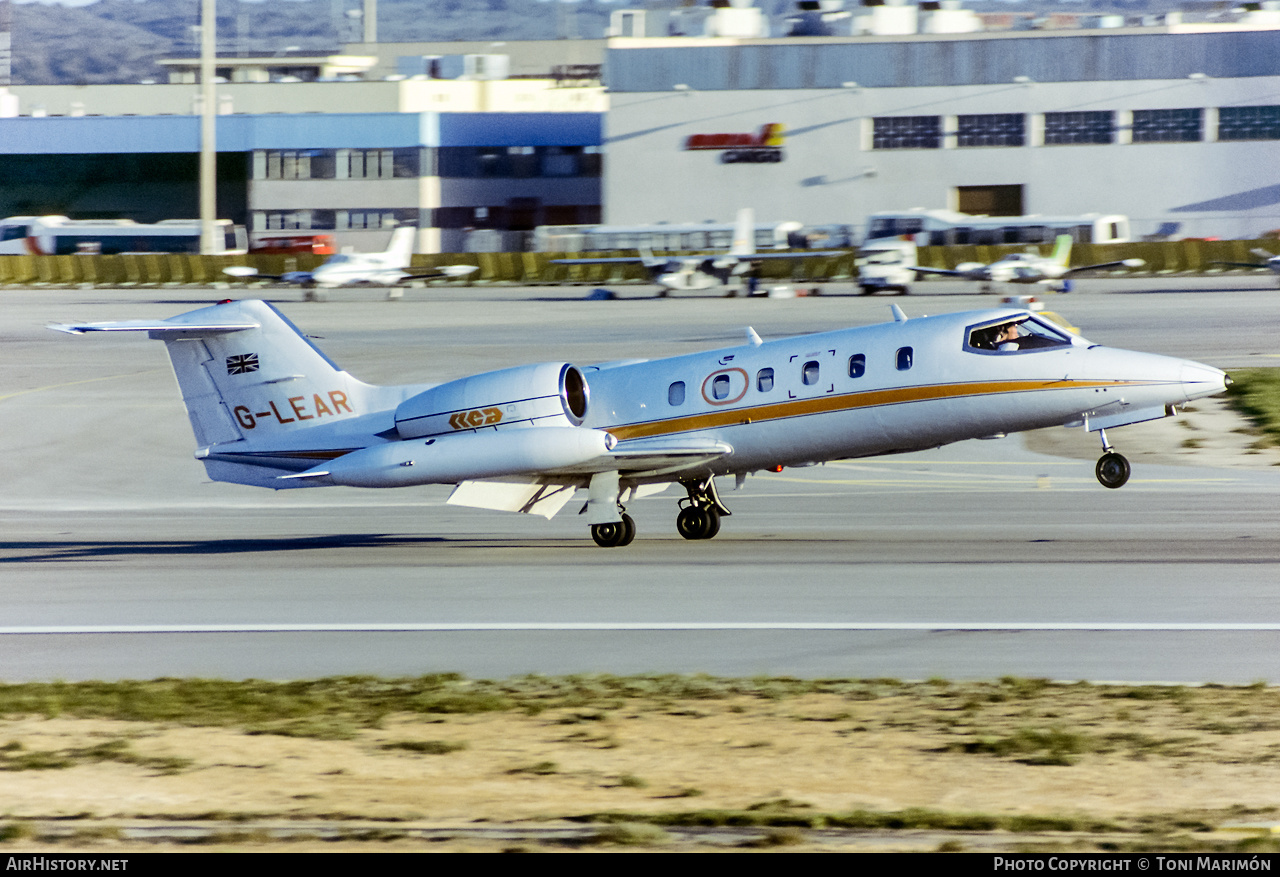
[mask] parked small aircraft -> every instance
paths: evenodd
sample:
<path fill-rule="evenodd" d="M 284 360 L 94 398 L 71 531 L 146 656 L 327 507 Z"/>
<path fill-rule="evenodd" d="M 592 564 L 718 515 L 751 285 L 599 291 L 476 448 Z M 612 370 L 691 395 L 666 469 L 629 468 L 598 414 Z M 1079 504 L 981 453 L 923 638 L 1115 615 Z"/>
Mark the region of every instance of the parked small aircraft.
<path fill-rule="evenodd" d="M 498 370 L 437 385 L 371 386 L 339 369 L 273 306 L 260 300 L 222 303 L 167 319 L 52 325 L 65 333 L 141 331 L 167 347 L 207 473 L 211 479 L 277 489 L 338 485 L 375 488 L 433 484 L 456 484 L 448 503 L 553 517 L 580 489 L 586 491 L 585 520 L 600 547 L 625 546 L 637 533 L 625 504 L 678 482 L 686 491 L 675 525 L 685 539 L 711 539 L 729 511 L 718 493 L 715 476 L 733 475 L 740 487 L 748 474 L 837 459 L 906 452 L 1060 424 L 1099 432 L 1103 451 L 1095 472 L 1102 485 L 1117 489 L 1129 479 L 1130 465 L 1109 443 L 1107 429 L 1172 415 L 1185 401 L 1222 392 L 1230 381 L 1222 371 L 1195 362 L 1098 346 L 1029 311 L 1009 308 L 910 319 L 894 305 L 894 322 L 763 342 L 751 328 L 742 346 L 663 359 L 579 366 L 559 361 Z"/>
<path fill-rule="evenodd" d="M 648 248 L 641 248 L 638 256 L 600 257 L 549 260 L 553 264 L 581 265 L 602 264 L 642 264 L 648 272 L 652 282 L 660 287 L 659 296 L 666 296 L 670 291 L 708 289 L 727 285 L 740 278 L 750 293 L 756 284 L 753 273 L 762 262 L 769 260 L 793 260 L 814 257 L 846 255 L 843 250 L 757 253 L 754 236 L 754 211 L 747 207 L 737 212 L 732 247 L 724 254 L 671 257 L 657 257 Z"/>
<path fill-rule="evenodd" d="M 955 270 L 919 267 L 912 268 L 918 274 L 933 274 L 958 277 L 982 282 L 982 292 L 988 292 L 992 283 L 1033 283 L 1044 284 L 1058 291 L 1065 292 L 1071 289 L 1067 276 L 1085 271 L 1115 267 L 1140 267 L 1146 263 L 1141 259 L 1128 259 L 1082 266 L 1071 267 L 1069 263 L 1073 239 L 1068 235 L 1059 235 L 1051 256 L 1041 256 L 1033 252 L 1016 253 L 1010 254 L 993 263 L 987 264 L 972 262 L 958 264 Z"/>
<path fill-rule="evenodd" d="M 259 273 L 255 268 L 247 266 L 232 266 L 224 269 L 225 273 L 234 277 L 278 280 L 283 282 L 325 288 L 355 285 L 391 286 L 407 280 L 463 276 L 477 270 L 477 266 L 461 265 L 445 266 L 436 271 L 409 272 L 416 230 L 413 226 L 402 226 L 395 229 L 387 250 L 380 253 L 341 253 L 332 256 L 313 271 L 295 271 L 277 275 Z"/>
<path fill-rule="evenodd" d="M 1280 255 L 1273 254 L 1266 250 L 1259 248 L 1254 248 L 1249 251 L 1264 261 L 1251 263 L 1241 262 L 1214 262 L 1210 264 L 1234 267 L 1255 268 L 1264 268 L 1280 276 Z"/>

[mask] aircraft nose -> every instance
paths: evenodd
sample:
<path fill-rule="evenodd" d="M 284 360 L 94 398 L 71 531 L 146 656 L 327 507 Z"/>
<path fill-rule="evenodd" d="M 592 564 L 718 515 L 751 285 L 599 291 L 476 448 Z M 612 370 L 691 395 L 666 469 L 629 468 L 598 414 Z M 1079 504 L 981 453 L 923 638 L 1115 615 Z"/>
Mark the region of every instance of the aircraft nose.
<path fill-rule="evenodd" d="M 1229 376 L 1221 370 L 1203 364 L 1191 362 L 1184 362 L 1181 371 L 1181 380 L 1185 396 L 1188 400 L 1210 396 L 1225 392 L 1232 382 Z"/>

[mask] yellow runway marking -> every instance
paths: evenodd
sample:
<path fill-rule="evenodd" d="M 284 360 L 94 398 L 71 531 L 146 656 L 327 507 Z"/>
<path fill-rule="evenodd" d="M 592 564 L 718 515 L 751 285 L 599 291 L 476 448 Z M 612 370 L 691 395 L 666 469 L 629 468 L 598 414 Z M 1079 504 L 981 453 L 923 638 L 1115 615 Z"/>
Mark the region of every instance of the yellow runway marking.
<path fill-rule="evenodd" d="M 79 385 L 106 381 L 130 377 L 137 377 L 163 371 L 163 369 L 151 369 L 142 372 L 79 380 L 23 390 L 7 394 L 0 395 L 0 401 L 2 401 L 24 395 L 54 390 Z"/>

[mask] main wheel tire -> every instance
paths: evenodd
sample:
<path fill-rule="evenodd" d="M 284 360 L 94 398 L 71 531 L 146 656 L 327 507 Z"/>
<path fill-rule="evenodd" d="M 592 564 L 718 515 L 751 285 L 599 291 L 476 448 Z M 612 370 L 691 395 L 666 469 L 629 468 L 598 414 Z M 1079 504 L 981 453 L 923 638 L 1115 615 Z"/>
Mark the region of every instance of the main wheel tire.
<path fill-rule="evenodd" d="M 1122 487 L 1129 479 L 1131 472 L 1131 467 L 1126 458 L 1117 453 L 1110 452 L 1103 455 L 1098 461 L 1095 472 L 1099 483 L 1110 489 L 1116 489 Z"/>
<path fill-rule="evenodd" d="M 622 538 L 617 547 L 622 547 L 631 544 L 637 534 L 637 529 L 634 520 L 624 512 L 621 517 L 624 531 Z"/>
<path fill-rule="evenodd" d="M 689 506 L 679 512 L 676 523 L 678 533 L 684 538 L 690 540 L 701 539 L 700 534 L 704 526 L 704 517 L 700 508 Z"/>
<path fill-rule="evenodd" d="M 677 530 L 683 538 L 691 540 L 701 540 L 713 538 L 720 530 L 720 513 L 714 508 L 701 508 L 690 506 L 681 510 L 677 518 Z"/>
<path fill-rule="evenodd" d="M 616 547 L 626 544 L 627 529 L 625 521 L 620 521 L 591 525 L 591 534 L 594 541 L 601 547 L 609 548 Z M 632 526 L 632 538 L 634 538 L 634 524 Z"/>

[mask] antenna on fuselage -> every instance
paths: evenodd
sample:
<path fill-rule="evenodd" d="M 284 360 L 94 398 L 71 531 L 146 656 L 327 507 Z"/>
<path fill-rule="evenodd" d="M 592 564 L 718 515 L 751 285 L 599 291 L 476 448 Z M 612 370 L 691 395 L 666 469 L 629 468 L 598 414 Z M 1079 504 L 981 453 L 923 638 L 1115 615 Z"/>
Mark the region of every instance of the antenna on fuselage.
<path fill-rule="evenodd" d="M 891 304 L 891 308 L 895 322 L 906 322 L 909 318 L 897 304 Z"/>
<path fill-rule="evenodd" d="M 746 339 L 749 344 L 753 346 L 759 346 L 763 343 L 761 338 L 753 327 L 748 326 L 745 331 L 746 333 Z"/>

